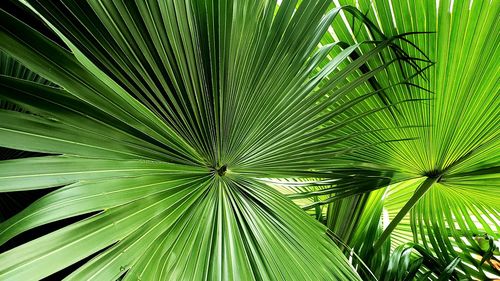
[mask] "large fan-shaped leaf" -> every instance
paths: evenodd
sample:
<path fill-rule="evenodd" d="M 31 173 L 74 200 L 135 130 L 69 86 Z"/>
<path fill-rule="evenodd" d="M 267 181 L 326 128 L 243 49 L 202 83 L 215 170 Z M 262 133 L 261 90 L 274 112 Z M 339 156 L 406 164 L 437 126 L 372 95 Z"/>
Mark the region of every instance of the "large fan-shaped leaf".
<path fill-rule="evenodd" d="M 355 280 L 359 277 L 326 233 L 326 229 L 282 194 L 264 183 L 264 178 L 323 178 L 332 172 L 332 158 L 350 151 L 339 143 L 356 135 L 344 135 L 339 129 L 391 106 L 383 88 L 399 81 L 406 81 L 421 72 L 419 66 L 403 73 L 400 80 L 377 83 L 378 76 L 394 63 L 413 63 L 397 45 L 406 40 L 404 35 L 388 37 L 379 32 L 376 40 L 356 43 L 324 43 L 324 37 L 343 8 L 373 28 L 353 7 L 335 7 L 328 1 L 283 1 L 279 6 L 273 1 L 66 1 L 27 1 L 26 6 L 37 15 L 61 38 L 70 51 L 58 45 L 4 11 L 0 15 L 0 47 L 26 66 L 59 85 L 59 89 L 1 76 L 1 97 L 28 109 L 31 114 L 1 111 L 0 143 L 6 147 L 64 155 L 5 161 L 0 172 L 1 192 L 61 186 L 1 225 L 2 241 L 8 240 L 20 233 L 41 225 L 82 214 L 93 215 L 0 254 L 0 279 L 35 279 L 45 277 L 87 257 L 95 255 L 67 278 L 78 280 L 86 279 L 211 280 L 331 280 Z M 379 100 L 378 106 L 359 114 L 353 114 L 351 109 L 367 99 Z M 349 194 L 345 184 L 336 189 Z M 408 95 L 397 101 L 406 103 Z M 355 91 L 360 86 L 365 92 Z"/>
<path fill-rule="evenodd" d="M 498 73 L 500 67 L 499 60 L 493 59 L 500 55 L 499 38 L 495 30 L 499 22 L 499 3 L 495 1 L 354 1 L 346 0 L 339 3 L 355 5 L 378 25 L 385 34 L 394 34 L 408 30 L 431 31 L 435 34 L 408 36 L 437 64 L 426 72 L 427 81 L 424 77 L 415 80 L 419 85 L 433 92 L 431 101 L 423 103 L 405 103 L 397 106 L 395 112 L 379 112 L 345 129 L 348 133 L 380 125 L 392 127 L 396 124 L 425 126 L 408 127 L 404 130 L 385 130 L 353 140 L 363 144 L 374 140 L 416 137 L 413 141 L 389 142 L 357 152 L 355 158 L 384 165 L 400 173 L 399 178 L 415 178 L 393 188 L 384 202 L 393 220 L 374 247 L 380 249 L 393 230 L 392 237 L 393 246 L 412 241 L 421 242 L 445 264 L 450 264 L 458 255 L 462 261 L 455 267 L 464 276 L 482 279 L 499 275 L 498 271 L 486 262 L 481 265 L 473 235 L 483 235 L 487 233 L 493 239 L 498 239 L 499 208 L 496 202 L 500 196 L 498 185 L 499 146 L 498 117 L 500 113 Z M 356 39 L 372 37 L 366 29 L 359 26 L 346 33 L 334 32 L 338 38 L 350 42 L 354 33 Z M 402 46 L 409 55 L 426 59 L 415 51 Z M 346 13 L 338 25 L 344 25 L 352 19 Z M 427 91 L 411 92 L 416 97 L 428 96 Z M 406 89 L 403 85 L 386 91 L 400 91 Z M 366 104 L 367 108 L 377 107 L 370 99 Z M 394 67 L 408 68 L 408 64 Z M 401 96 L 392 95 L 396 101 Z M 389 72 L 390 76 L 401 72 Z M 407 213 L 414 207 L 410 217 Z M 448 202 L 444 208 L 443 202 Z"/>

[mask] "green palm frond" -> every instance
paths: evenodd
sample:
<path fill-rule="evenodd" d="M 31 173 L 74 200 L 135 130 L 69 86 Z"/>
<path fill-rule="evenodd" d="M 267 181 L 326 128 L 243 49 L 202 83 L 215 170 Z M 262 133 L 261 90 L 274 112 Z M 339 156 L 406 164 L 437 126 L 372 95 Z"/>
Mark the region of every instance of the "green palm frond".
<path fill-rule="evenodd" d="M 6 242 L 35 227 L 85 214 L 89 216 L 0 254 L 0 279 L 37 279 L 45 277 L 87 258 L 92 257 L 67 277 L 73 280 L 141 279 L 148 280 L 356 280 L 360 278 L 321 225 L 284 195 L 265 183 L 265 179 L 330 179 L 335 158 L 371 144 L 341 145 L 344 140 L 356 139 L 356 134 L 346 134 L 341 129 L 393 106 L 385 87 L 414 78 L 423 71 L 398 45 L 407 43 L 404 34 L 387 37 L 381 33 L 371 40 L 357 43 L 325 43 L 325 37 L 343 10 L 353 15 L 371 30 L 375 28 L 352 7 L 336 7 L 328 1 L 284 1 L 279 5 L 271 1 L 67 1 L 50 2 L 25 1 L 28 8 L 42 19 L 67 45 L 67 50 L 3 10 L 0 15 L 0 46 L 6 53 L 60 87 L 56 88 L 7 76 L 0 76 L 1 98 L 26 108 L 29 113 L 0 110 L 0 146 L 57 155 L 0 162 L 0 192 L 40 189 L 58 187 L 0 226 L 0 242 Z M 380 76 L 393 64 L 410 64 L 409 69 L 396 69 L 398 79 L 379 83 Z M 371 183 L 349 192 L 347 183 L 335 190 L 351 194 L 366 192 L 376 187 Z M 356 115 L 354 108 L 364 104 L 371 99 L 379 105 Z M 405 94 L 396 103 L 412 102 L 412 98 Z M 376 171 L 374 179 L 385 179 Z"/>
<path fill-rule="evenodd" d="M 498 269 L 495 264 L 495 257 L 488 258 L 483 261 L 483 257 L 488 253 L 489 247 L 481 249 L 476 237 L 482 236 L 486 234 L 493 240 L 497 239 L 499 224 L 498 218 L 500 205 L 493 195 L 497 187 L 492 183 L 477 186 L 454 184 L 450 185 L 446 182 L 440 182 L 434 184 L 420 200 L 415 204 L 413 208 L 400 222 L 392 232 L 391 241 L 393 247 L 399 244 L 409 241 L 413 241 L 420 244 L 430 251 L 442 263 L 449 263 L 456 257 L 461 258 L 460 272 L 470 278 L 491 278 L 499 274 Z M 388 219 L 393 219 L 410 197 L 418 184 L 424 182 L 424 179 L 419 179 L 414 182 L 405 182 L 391 187 L 383 207 L 388 211 Z"/>
<path fill-rule="evenodd" d="M 0 76 L 7 76 L 30 81 L 45 85 L 55 86 L 55 85 L 22 65 L 4 52 L 0 50 Z M 0 194 L 0 221 L 3 221 L 15 214 L 27 206 L 29 203 L 34 201 L 40 194 L 33 194 L 8 192 Z M 19 150 L 0 147 L 0 160 L 15 159 L 15 158 L 39 156 L 41 154 Z M 25 109 L 14 103 L 8 102 L 7 100 L 0 98 L 0 109 L 4 110 L 19 111 L 25 111 Z"/>
<path fill-rule="evenodd" d="M 44 85 L 56 86 L 54 84 L 38 75 L 21 64 L 10 56 L 4 52 L 0 50 L 0 77 L 8 76 L 16 79 L 20 79 L 29 81 Z M 0 160 L 12 159 L 20 157 L 33 156 L 35 153 L 28 153 L 23 151 L 12 149 L 4 148 L 0 148 Z M 0 110 L 20 111 L 24 111 L 27 109 L 21 108 L 18 104 L 10 102 L 4 97 L 0 97 Z"/>
<path fill-rule="evenodd" d="M 398 225 L 389 238 L 385 239 L 376 252 L 372 246 L 377 242 L 387 226 L 412 194 L 411 186 L 414 186 L 414 182 L 403 182 L 384 189 L 380 189 L 370 193 L 370 195 L 365 197 L 362 211 L 349 241 L 349 245 L 343 243 L 340 237 L 334 234 L 344 249 L 363 279 L 372 280 L 459 280 L 456 268 L 460 263 L 463 256 L 454 258 L 449 262 L 434 251 L 429 249 L 425 242 L 421 244 L 410 242 L 412 236 L 409 216 L 405 217 Z M 422 182 L 422 179 L 416 180 Z"/>
<path fill-rule="evenodd" d="M 379 26 L 385 34 L 395 34 L 408 30 L 422 30 L 436 32 L 432 34 L 407 36 L 436 64 L 414 82 L 424 89 L 412 92 L 415 98 L 428 96 L 428 89 L 432 92 L 430 101 L 418 103 L 404 103 L 397 106 L 393 114 L 385 111 L 379 112 L 345 129 L 348 134 L 383 124 L 389 128 L 399 124 L 407 128 L 403 130 L 383 130 L 356 140 L 362 144 L 384 139 L 415 139 L 410 141 L 386 142 L 377 146 L 354 152 L 354 158 L 376 163 L 393 170 L 398 174 L 394 182 L 407 180 L 391 188 L 383 206 L 389 211 L 391 221 L 378 241 L 373 241 L 376 249 L 382 249 L 385 239 L 391 238 L 393 248 L 407 242 L 421 243 L 444 264 L 450 264 L 457 256 L 461 260 L 455 268 L 462 277 L 481 279 L 499 277 L 498 268 L 484 261 L 475 242 L 474 236 L 487 234 L 492 239 L 499 239 L 500 208 L 497 202 L 499 197 L 499 144 L 498 117 L 500 113 L 498 76 L 500 65 L 496 59 L 500 54 L 500 38 L 496 32 L 499 22 L 499 1 L 352 1 L 346 0 L 339 3 L 355 5 Z M 369 33 L 361 26 L 343 35 L 337 35 L 339 39 L 351 42 L 353 33 L 359 41 L 371 37 Z M 402 48 L 411 56 L 427 59 L 415 49 L 409 50 L 405 44 Z M 387 91 L 404 91 L 404 85 Z M 371 101 L 365 105 L 369 108 L 379 106 Z M 388 72 L 389 77 L 399 75 L 403 72 Z M 343 19 L 344 24 L 352 19 L 346 14 Z M 390 95 L 396 102 L 402 95 Z M 392 66 L 406 68 L 410 65 Z"/>
<path fill-rule="evenodd" d="M 385 1 L 359 1 L 360 10 L 368 12 L 367 17 L 378 19 L 378 25 L 386 34 L 397 33 L 402 30 L 428 30 L 436 33 L 409 36 L 436 64 L 414 81 L 427 90 L 411 92 L 417 97 L 432 97 L 429 101 L 421 103 L 403 103 L 397 106 L 398 115 L 397 122 L 404 126 L 419 125 L 423 126 L 408 127 L 404 130 L 383 130 L 377 132 L 379 139 L 400 139 L 414 137 L 414 141 L 390 142 L 377 146 L 378 150 L 364 155 L 371 157 L 370 162 L 376 161 L 392 167 L 398 172 L 415 178 L 420 176 L 448 178 L 460 174 L 478 172 L 494 174 L 498 172 L 494 167 L 498 166 L 498 145 L 500 140 L 495 125 L 499 110 L 497 72 L 500 67 L 497 61 L 489 59 L 499 53 L 498 43 L 499 39 L 489 27 L 498 25 L 498 16 L 499 4 L 493 1 L 459 2 L 448 1 L 440 2 L 438 7 L 436 1 L 430 0 L 413 3 L 393 3 L 389 4 Z M 356 124 L 356 131 L 377 122 L 385 124 L 389 127 L 394 126 L 394 117 L 386 111 L 382 111 Z M 417 57 L 422 56 L 414 50 L 407 49 L 407 53 Z M 402 95 L 392 95 L 396 101 Z M 363 32 L 359 31 L 358 38 L 363 38 Z M 362 157 L 364 151 L 360 151 L 358 157 Z M 393 91 L 399 91 L 403 88 L 394 88 Z M 429 96 L 427 89 L 434 93 Z M 351 1 L 340 1 L 345 4 Z"/>

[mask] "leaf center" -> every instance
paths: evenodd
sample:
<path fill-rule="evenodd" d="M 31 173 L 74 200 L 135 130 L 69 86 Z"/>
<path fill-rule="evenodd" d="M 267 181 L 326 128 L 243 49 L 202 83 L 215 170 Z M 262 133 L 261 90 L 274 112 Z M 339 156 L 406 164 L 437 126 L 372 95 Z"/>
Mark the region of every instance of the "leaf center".
<path fill-rule="evenodd" d="M 225 175 L 225 174 L 227 170 L 227 165 L 224 165 L 220 167 L 215 169 L 218 175 L 221 176 Z"/>

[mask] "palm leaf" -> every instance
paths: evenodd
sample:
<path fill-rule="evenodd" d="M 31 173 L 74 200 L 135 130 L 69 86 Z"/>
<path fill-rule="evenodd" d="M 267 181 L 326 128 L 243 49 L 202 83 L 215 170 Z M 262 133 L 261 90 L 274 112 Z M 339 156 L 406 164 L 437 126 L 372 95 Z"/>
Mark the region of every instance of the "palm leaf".
<path fill-rule="evenodd" d="M 457 257 L 461 257 L 456 270 L 468 278 L 494 278 L 500 274 L 492 265 L 484 261 L 473 236 L 487 234 L 493 239 L 498 239 L 499 209 L 495 199 L 499 197 L 498 184 L 499 135 L 496 126 L 499 110 L 498 61 L 490 59 L 499 55 L 499 37 L 493 32 L 498 23 L 498 1 L 435 1 L 431 0 L 414 2 L 396 1 L 338 1 L 342 4 L 354 4 L 387 35 L 409 30 L 435 31 L 435 34 L 408 36 L 436 65 L 427 71 L 425 77 L 419 77 L 413 82 L 426 90 L 412 91 L 413 98 L 428 97 L 427 89 L 433 92 L 431 101 L 421 103 L 401 103 L 394 114 L 383 110 L 344 129 L 348 134 L 382 125 L 390 128 L 397 124 L 405 126 L 406 130 L 381 130 L 352 141 L 346 145 L 370 143 L 376 140 L 387 140 L 416 138 L 411 141 L 385 143 L 354 152 L 352 159 L 359 159 L 385 166 L 399 174 L 397 180 L 412 179 L 393 188 L 384 204 L 389 211 L 392 221 L 384 232 L 374 244 L 376 249 L 382 249 L 385 240 L 392 236 L 393 247 L 409 241 L 422 243 L 428 250 L 437 255 L 443 264 L 450 264 Z M 357 41 L 373 37 L 369 30 L 358 25 L 344 33 L 336 32 L 336 37 L 347 42 L 353 42 L 353 34 Z M 406 44 L 402 47 L 411 57 L 428 58 Z M 351 16 L 346 13 L 337 24 L 342 25 L 350 24 Z M 387 71 L 388 78 L 395 74 L 401 79 L 404 72 Z M 365 107 L 374 108 L 380 105 L 368 99 Z M 402 85 L 386 91 L 404 91 L 406 86 Z M 400 66 L 396 64 L 390 67 L 409 69 L 410 64 Z M 393 101 L 400 99 L 402 95 L 391 95 Z M 442 202 L 447 202 L 446 209 Z"/>
<path fill-rule="evenodd" d="M 7 76 L 29 81 L 45 85 L 55 86 L 55 85 L 22 65 L 4 52 L 0 50 L 0 77 Z M 0 221 L 3 221 L 24 208 L 30 203 L 40 196 L 39 192 L 31 193 L 18 193 L 4 193 L 0 194 Z M 36 153 L 19 150 L 0 147 L 0 159 L 3 160 L 41 155 Z M 6 99 L 0 97 L 0 109 L 14 111 L 25 111 L 26 109 L 21 107 L 17 104 L 10 102 Z"/>
<path fill-rule="evenodd" d="M 2 111 L 0 129 L 1 146 L 63 155 L 5 161 L 1 163 L 0 192 L 63 186 L 41 198 L 29 207 L 1 225 L 3 242 L 37 226 L 84 214 L 92 215 L 0 254 L 0 279 L 36 279 L 48 276 L 88 257 L 93 257 L 66 278 L 71 279 L 114 279 L 257 280 L 324 279 L 355 280 L 359 277 L 321 225 L 282 194 L 264 183 L 264 178 L 323 178 L 331 172 L 333 158 L 350 152 L 340 143 L 344 135 L 339 129 L 390 106 L 379 87 L 360 94 L 353 89 L 376 84 L 378 75 L 394 62 L 411 63 L 396 47 L 406 36 L 399 35 L 353 44 L 322 44 L 323 37 L 343 8 L 374 28 L 351 7 L 339 8 L 326 1 L 284 1 L 279 5 L 270 1 L 148 1 L 139 3 L 126 1 L 56 1 L 42 4 L 37 1 L 27 1 L 26 6 L 46 23 L 61 39 L 69 49 L 60 46 L 5 11 L 1 12 L 0 44 L 3 50 L 40 75 L 60 85 L 60 89 L 7 77 L 1 77 L 2 98 L 27 108 L 32 114 Z M 380 106 L 355 116 L 350 109 L 369 98 L 380 100 Z M 419 74 L 419 67 L 402 74 L 402 81 Z M 394 59 L 378 64 L 378 58 L 392 55 Z"/>

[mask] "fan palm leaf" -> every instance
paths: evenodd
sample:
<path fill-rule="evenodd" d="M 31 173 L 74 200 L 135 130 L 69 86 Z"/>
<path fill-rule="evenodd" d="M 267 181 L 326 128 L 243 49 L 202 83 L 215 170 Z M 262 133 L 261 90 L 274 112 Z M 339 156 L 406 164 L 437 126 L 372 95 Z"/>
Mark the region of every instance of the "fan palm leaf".
<path fill-rule="evenodd" d="M 376 251 L 383 248 L 385 239 L 391 238 L 393 248 L 407 242 L 420 243 L 444 264 L 451 264 L 457 256 L 461 260 L 456 268 L 462 277 L 481 279 L 498 277 L 499 273 L 493 264 L 494 257 L 484 258 L 489 249 L 480 250 L 475 237 L 486 235 L 493 240 L 498 240 L 499 212 L 499 134 L 497 127 L 500 110 L 498 95 L 499 91 L 498 75 L 500 64 L 494 58 L 499 56 L 499 37 L 496 31 L 500 4 L 496 1 L 354 1 L 340 1 L 340 3 L 354 5 L 363 12 L 386 34 L 394 34 L 406 30 L 434 31 L 434 34 L 409 36 L 436 65 L 415 81 L 424 89 L 412 92 L 416 97 L 427 96 L 427 89 L 433 92 L 431 101 L 421 103 L 406 103 L 396 106 L 398 119 L 386 112 L 379 112 L 345 130 L 349 133 L 381 124 L 391 128 L 396 123 L 405 126 L 406 130 L 387 130 L 366 136 L 362 143 L 383 139 L 417 138 L 413 141 L 387 142 L 375 147 L 369 147 L 370 152 L 356 151 L 356 157 L 380 164 L 396 172 L 397 178 L 392 182 L 405 181 L 390 188 L 384 203 L 391 222 L 373 243 Z M 336 34 L 339 39 L 351 42 L 353 33 L 359 41 L 372 36 L 362 26 L 344 34 Z M 421 56 L 414 51 L 403 46 L 411 56 Z M 350 16 L 346 14 L 339 26 L 350 21 Z M 401 87 L 388 90 L 400 91 L 405 87 Z M 367 102 L 367 107 L 378 106 Z M 396 101 L 400 95 L 391 95 Z M 405 68 L 409 65 L 395 66 Z"/>
<path fill-rule="evenodd" d="M 330 280 L 355 280 L 360 278 L 327 234 L 325 228 L 283 195 L 265 183 L 264 178 L 330 178 L 333 157 L 347 153 L 345 147 L 337 146 L 341 139 L 330 139 L 338 129 L 392 106 L 381 89 L 369 89 L 390 64 L 398 62 L 411 64 L 412 59 L 399 51 L 404 35 L 386 37 L 381 34 L 373 40 L 351 44 L 322 44 L 323 37 L 343 8 L 364 21 L 351 7 L 335 7 L 328 1 L 284 1 L 278 6 L 274 1 L 88 1 L 23 2 L 57 34 L 69 49 L 60 46 L 5 11 L 1 12 L 0 46 L 7 53 L 61 88 L 54 88 L 1 75 L 1 98 L 20 105 L 32 114 L 0 110 L 0 146 L 56 155 L 52 156 L 1 161 L 0 192 L 58 187 L 0 226 L 0 241 L 5 242 L 34 227 L 87 213 L 85 218 L 0 254 L 0 279 L 40 279 L 89 257 L 93 257 L 66 278 L 74 280 L 90 279 L 205 280 Z M 350 108 L 369 98 L 378 98 L 381 106 L 357 115 L 346 115 Z M 403 82 L 422 70 L 416 67 L 401 74 Z M 358 86 L 369 90 L 361 95 L 354 91 Z M 388 61 L 381 63 L 374 59 L 386 56 Z"/>
<path fill-rule="evenodd" d="M 0 51 L 0 75 L 3 75 L 47 85 L 55 86 L 55 85 L 22 65 L 11 57 L 5 53 Z M 39 194 L 34 195 L 32 194 L 21 193 L 4 193 L 0 194 L 0 221 L 3 221 L 21 210 L 38 197 L 41 195 Z M 40 155 L 40 154 L 18 150 L 5 148 L 0 147 L 0 159 L 3 160 Z M 17 111 L 24 111 L 24 109 L 15 104 L 3 99 L 0 99 L 0 108 L 3 109 Z"/>

